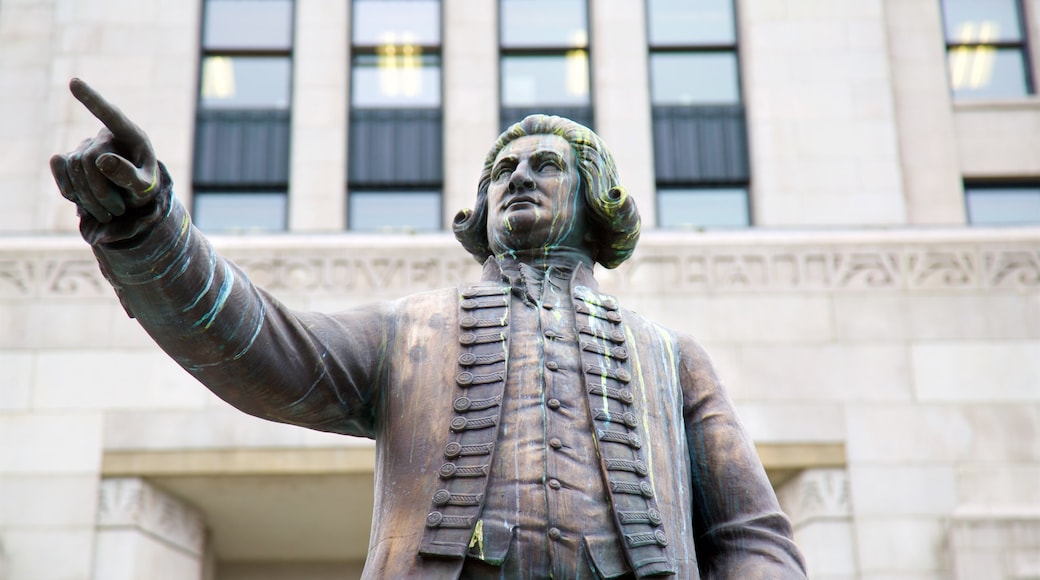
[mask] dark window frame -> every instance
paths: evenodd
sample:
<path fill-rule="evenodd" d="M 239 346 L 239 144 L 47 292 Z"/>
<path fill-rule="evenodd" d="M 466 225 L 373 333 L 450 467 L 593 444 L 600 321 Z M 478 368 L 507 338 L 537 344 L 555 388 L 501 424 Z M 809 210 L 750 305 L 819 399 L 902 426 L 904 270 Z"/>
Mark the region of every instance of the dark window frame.
<path fill-rule="evenodd" d="M 292 111 L 294 106 L 296 25 L 298 14 L 298 1 L 290 0 L 289 44 L 286 49 L 263 48 L 210 48 L 205 44 L 206 4 L 211 0 L 203 0 L 199 14 L 198 67 L 196 81 L 196 120 L 192 128 L 193 155 L 192 194 L 191 215 L 195 215 L 195 198 L 200 195 L 205 196 L 207 192 L 255 194 L 284 193 L 286 200 L 281 231 L 288 229 L 290 208 L 289 199 L 290 194 L 291 126 Z M 199 175 L 204 164 L 199 159 L 212 156 L 200 148 L 199 135 L 202 125 L 208 121 L 220 123 L 220 117 L 234 118 L 241 115 L 270 116 L 268 129 L 285 133 L 284 146 L 285 158 L 271 164 L 279 166 L 284 162 L 284 179 L 267 180 L 230 178 L 226 180 Z M 211 57 L 264 57 L 285 58 L 289 61 L 288 98 L 285 108 L 207 108 L 203 106 L 204 62 Z"/>
<path fill-rule="evenodd" d="M 1023 189 L 1036 190 L 1040 197 L 1040 177 L 1033 178 L 985 178 L 979 179 L 969 178 L 963 179 L 963 188 L 964 192 L 963 201 L 965 213 L 965 221 L 968 226 L 985 227 L 1023 227 L 1035 225 L 1040 225 L 1040 221 L 1036 222 L 1024 222 L 1017 224 L 1000 224 L 984 223 L 980 224 L 973 221 L 969 199 L 973 190 L 985 189 L 990 190 L 1006 190 L 1010 192 Z"/>
<path fill-rule="evenodd" d="M 594 130 L 595 117 L 593 71 L 591 12 L 591 0 L 579 0 L 585 3 L 585 45 L 581 47 L 560 44 L 508 47 L 503 44 L 502 25 L 503 3 L 510 0 L 497 0 L 496 5 L 497 16 L 496 23 L 497 43 L 499 48 L 498 59 L 499 129 L 503 131 L 529 114 L 542 113 L 567 117 Z M 538 105 L 507 107 L 503 105 L 504 83 L 503 62 L 506 58 L 531 56 L 538 57 L 557 57 L 566 58 L 567 53 L 576 50 L 581 50 L 585 52 L 587 66 L 588 100 L 587 105 Z"/>
<path fill-rule="evenodd" d="M 1037 94 L 1036 80 L 1033 73 L 1033 62 L 1029 37 L 1028 15 L 1023 0 L 1012 0 L 1015 4 L 1015 15 L 1017 19 L 1019 41 L 971 42 L 953 41 L 947 36 L 946 25 L 946 0 L 938 0 L 940 4 L 940 13 L 947 59 L 947 66 L 949 66 L 949 58 L 953 50 L 963 49 L 976 50 L 984 48 L 990 48 L 994 50 L 1004 50 L 1013 49 L 1018 51 L 1022 58 L 1022 71 L 1026 93 L 1021 97 L 1026 97 Z M 948 70 L 948 81 L 951 98 L 956 100 L 954 87 Z"/>
<path fill-rule="evenodd" d="M 439 12 L 439 45 L 425 43 L 413 45 L 419 49 L 420 56 L 431 55 L 438 59 L 438 72 L 440 79 L 437 107 L 358 107 L 354 105 L 357 87 L 353 76 L 357 56 L 378 56 L 382 44 L 355 43 L 353 29 L 358 1 L 351 2 L 351 39 L 348 58 L 348 76 L 351 80 L 347 106 L 348 112 L 347 176 L 345 185 L 347 220 L 345 226 L 348 231 L 362 231 L 371 232 L 379 230 L 358 230 L 350 227 L 351 195 L 354 191 L 369 192 L 385 191 L 390 192 L 437 192 L 439 197 L 438 231 L 444 231 L 444 194 L 443 141 L 444 137 L 443 116 L 445 89 L 443 80 L 444 75 L 443 45 L 445 28 L 444 19 L 444 0 L 436 0 Z M 430 174 L 418 179 L 398 180 L 396 174 L 391 179 L 369 178 L 356 169 L 357 163 L 350 160 L 357 157 L 354 145 L 358 127 L 367 120 L 383 115 L 399 116 L 435 114 L 439 137 L 434 140 L 439 149 L 433 156 L 435 162 Z M 387 172 L 369 171 L 374 174 Z"/>
<path fill-rule="evenodd" d="M 655 166 L 655 199 L 659 193 L 680 190 L 731 188 L 742 188 L 746 193 L 747 223 L 744 227 L 754 226 L 748 134 L 746 126 L 743 79 L 741 73 L 741 62 L 738 1 L 734 0 L 730 2 L 733 20 L 733 43 L 706 42 L 702 43 L 656 43 L 651 36 L 651 19 L 652 1 L 645 2 L 647 49 L 648 66 L 656 54 L 733 54 L 737 64 L 736 79 L 737 103 L 694 105 L 656 104 L 653 93 L 650 99 Z M 742 149 L 742 158 L 732 159 L 727 165 L 737 164 L 725 172 L 709 172 L 707 177 L 683 176 L 667 176 L 661 174 L 663 159 L 657 151 L 659 142 L 664 137 L 657 134 L 656 124 L 669 122 L 666 117 L 684 115 L 694 116 L 699 110 L 710 114 L 713 110 L 724 111 L 730 109 L 730 114 L 739 116 L 739 120 L 733 128 L 739 133 L 736 146 Z M 653 88 L 653 67 L 647 66 L 647 87 Z M 655 214 L 658 224 L 662 224 L 660 203 Z M 696 162 L 704 161 L 701 156 L 690 150 L 691 154 L 697 155 Z M 699 163 L 691 163 L 687 166 L 694 166 Z"/>

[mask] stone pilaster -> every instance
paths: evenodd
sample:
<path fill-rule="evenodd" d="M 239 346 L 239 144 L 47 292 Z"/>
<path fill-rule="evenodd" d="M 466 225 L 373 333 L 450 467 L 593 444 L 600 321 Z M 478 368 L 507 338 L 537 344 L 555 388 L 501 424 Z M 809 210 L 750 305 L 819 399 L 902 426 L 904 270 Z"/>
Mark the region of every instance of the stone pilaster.
<path fill-rule="evenodd" d="M 205 524 L 203 516 L 194 507 L 138 478 L 105 479 L 100 486 L 94 577 L 115 580 L 146 578 L 157 580 L 202 580 L 205 565 Z"/>

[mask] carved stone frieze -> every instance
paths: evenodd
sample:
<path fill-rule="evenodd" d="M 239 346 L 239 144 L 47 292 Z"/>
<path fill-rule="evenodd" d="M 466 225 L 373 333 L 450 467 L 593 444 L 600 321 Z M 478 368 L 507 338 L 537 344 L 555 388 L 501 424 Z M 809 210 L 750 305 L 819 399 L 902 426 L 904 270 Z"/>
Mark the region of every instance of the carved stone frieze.
<path fill-rule="evenodd" d="M 103 480 L 100 487 L 97 523 L 99 529 L 130 528 L 138 530 L 196 555 L 203 554 L 205 538 L 205 523 L 201 514 L 194 507 L 138 478 L 110 478 Z"/>
<path fill-rule="evenodd" d="M 848 473 L 844 468 L 817 468 L 803 471 L 778 489 L 777 494 L 782 507 L 791 519 L 796 528 L 809 522 L 821 519 L 843 519 L 851 517 L 852 510 L 851 506 Z"/>
<path fill-rule="evenodd" d="M 615 270 L 601 272 L 602 283 L 614 292 L 723 293 L 806 291 L 950 291 L 983 289 L 1040 292 L 1040 230 L 1017 237 L 1000 231 L 988 233 L 966 228 L 929 236 L 875 232 L 839 235 L 817 233 L 786 237 L 774 233 L 756 236 L 753 230 L 738 237 L 707 234 L 689 236 L 647 234 L 632 259 Z M 259 285 L 272 291 L 324 295 L 396 296 L 473 281 L 481 270 L 448 236 L 431 236 L 420 243 L 391 237 L 382 241 L 348 236 L 321 238 L 301 236 L 216 239 L 217 247 L 241 266 Z M 112 295 L 87 248 L 76 239 L 50 239 L 42 250 L 30 240 L 14 239 L 0 240 L 0 299 L 85 298 Z"/>

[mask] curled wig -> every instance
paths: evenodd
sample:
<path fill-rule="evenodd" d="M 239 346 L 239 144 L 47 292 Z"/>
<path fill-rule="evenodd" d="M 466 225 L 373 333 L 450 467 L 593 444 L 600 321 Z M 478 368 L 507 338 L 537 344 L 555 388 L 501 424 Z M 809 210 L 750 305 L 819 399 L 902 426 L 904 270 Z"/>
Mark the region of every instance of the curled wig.
<path fill-rule="evenodd" d="M 528 116 L 502 133 L 486 157 L 478 186 L 477 197 L 474 209 L 463 209 L 454 217 L 453 228 L 455 236 L 463 246 L 481 264 L 492 254 L 487 233 L 488 199 L 492 167 L 497 156 L 506 145 L 521 137 L 531 135 L 557 135 L 568 141 L 575 150 L 580 181 L 580 194 L 588 209 L 589 231 L 592 238 L 592 259 L 607 268 L 615 268 L 631 256 L 640 234 L 640 218 L 634 201 L 620 184 L 613 159 L 603 141 L 587 127 L 562 117 L 538 114 Z"/>

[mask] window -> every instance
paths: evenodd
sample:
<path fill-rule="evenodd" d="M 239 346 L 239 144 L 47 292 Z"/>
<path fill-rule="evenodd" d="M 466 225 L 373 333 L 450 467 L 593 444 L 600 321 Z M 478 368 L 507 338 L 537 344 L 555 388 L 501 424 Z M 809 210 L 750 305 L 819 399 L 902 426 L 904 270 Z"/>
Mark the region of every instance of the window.
<path fill-rule="evenodd" d="M 750 224 L 748 193 L 749 168 L 746 123 L 741 94 L 733 0 L 647 0 L 650 80 L 657 189 L 657 224 L 663 228 L 743 227 Z"/>
<path fill-rule="evenodd" d="M 441 69 L 441 8 L 439 0 L 356 0 L 353 4 L 353 48 L 351 62 L 351 91 L 348 176 L 348 229 L 360 231 L 427 231 L 441 229 L 442 150 Z"/>
<path fill-rule="evenodd" d="M 593 121 L 590 93 L 587 0 L 500 0 L 500 92 L 501 98 L 500 125 L 504 129 L 530 114 L 543 113 L 563 116 L 590 127 Z"/>
<path fill-rule="evenodd" d="M 204 4 L 200 84 L 195 133 L 193 220 L 201 229 L 212 231 L 282 230 L 286 228 L 287 208 L 292 70 L 293 0 L 206 0 Z"/>
<path fill-rule="evenodd" d="M 968 223 L 974 225 L 990 226 L 1009 225 L 1031 225 L 1040 224 L 1040 181 L 1036 182 L 1006 182 L 1002 183 L 970 182 L 965 183 L 965 194 Z"/>
<path fill-rule="evenodd" d="M 1028 54 L 1023 24 L 1023 8 L 1020 0 L 942 0 L 949 77 L 954 99 L 1017 97 L 1032 94 L 1034 90 L 1029 72 Z"/>

